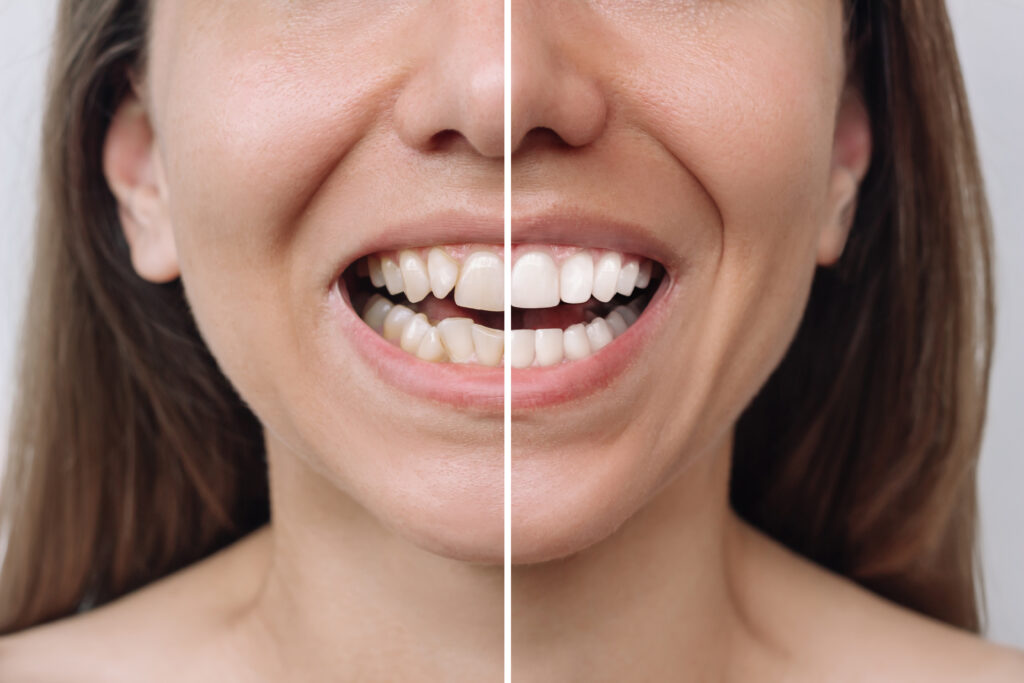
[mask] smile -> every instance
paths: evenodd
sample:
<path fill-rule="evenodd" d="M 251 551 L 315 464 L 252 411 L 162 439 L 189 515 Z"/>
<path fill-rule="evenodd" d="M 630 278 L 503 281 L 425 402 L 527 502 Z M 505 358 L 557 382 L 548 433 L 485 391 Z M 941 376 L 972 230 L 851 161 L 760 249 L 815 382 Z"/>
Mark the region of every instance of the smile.
<path fill-rule="evenodd" d="M 661 274 L 661 267 L 651 259 L 611 250 L 558 245 L 516 245 L 512 252 L 512 329 L 507 337 L 503 334 L 504 264 L 501 248 L 490 245 L 447 245 L 375 252 L 358 260 L 341 278 L 353 307 L 367 326 L 391 344 L 424 361 L 496 367 L 502 364 L 506 356 L 514 369 L 547 368 L 583 361 L 602 350 L 636 323 L 649 302 Z"/>

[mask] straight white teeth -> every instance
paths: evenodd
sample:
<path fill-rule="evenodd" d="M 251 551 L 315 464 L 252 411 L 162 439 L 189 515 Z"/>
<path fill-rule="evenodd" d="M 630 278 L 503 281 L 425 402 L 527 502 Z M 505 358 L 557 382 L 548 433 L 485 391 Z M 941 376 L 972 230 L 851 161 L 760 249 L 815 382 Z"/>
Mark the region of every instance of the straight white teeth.
<path fill-rule="evenodd" d="M 589 357 L 626 332 L 636 321 L 648 297 L 633 296 L 650 285 L 654 265 L 650 260 L 613 251 L 540 246 L 517 248 L 510 284 L 511 303 L 514 309 L 553 309 L 563 304 L 589 304 L 582 310 L 565 312 L 587 320 L 561 328 L 515 329 L 507 335 L 466 317 L 443 317 L 454 309 L 432 301 L 451 297 L 459 308 L 490 312 L 502 312 L 504 303 L 504 261 L 496 248 L 419 248 L 374 254 L 357 263 L 356 274 L 392 297 L 404 294 L 407 304 L 394 302 L 375 292 L 363 307 L 362 316 L 367 325 L 408 353 L 430 362 L 469 363 L 490 366 L 500 366 L 507 352 L 514 368 L 548 367 Z M 609 304 L 615 296 L 634 298 L 614 308 Z M 544 314 L 531 313 L 535 320 L 544 320 Z M 427 315 L 438 315 L 442 318 L 434 321 Z"/>

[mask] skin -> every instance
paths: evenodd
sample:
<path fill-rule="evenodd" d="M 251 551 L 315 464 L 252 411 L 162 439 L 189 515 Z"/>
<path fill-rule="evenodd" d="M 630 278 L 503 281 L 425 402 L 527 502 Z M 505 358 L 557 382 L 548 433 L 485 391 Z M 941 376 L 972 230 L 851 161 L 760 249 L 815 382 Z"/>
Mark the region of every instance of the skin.
<path fill-rule="evenodd" d="M 322 301 L 338 254 L 354 253 L 384 227 L 379 207 L 388 206 L 388 224 L 450 207 L 501 215 L 501 3 L 474 1 L 367 3 L 157 0 L 150 70 L 118 112 L 107 141 L 105 165 L 139 274 L 156 282 L 182 277 L 204 337 L 226 373 L 266 426 L 274 524 L 215 556 L 108 606 L 10 639 L 0 646 L 2 668 L 28 680 L 498 680 L 501 675 L 501 442 L 495 438 L 498 416 L 439 409 L 381 387 L 328 327 Z M 838 258 L 849 227 L 843 218 L 871 156 L 866 120 L 855 92 L 846 88 L 837 1 L 682 2 L 513 1 L 513 202 L 516 217 L 580 205 L 644 225 L 669 247 L 673 315 L 646 348 L 645 359 L 606 392 L 541 413 L 518 414 L 514 430 L 513 667 L 516 681 L 679 680 L 1009 680 L 1024 669 L 1016 656 L 892 606 L 788 553 L 736 519 L 725 504 L 731 436 L 736 417 L 780 358 L 798 322 L 814 269 Z M 429 141 L 444 129 L 458 132 L 440 151 Z"/>

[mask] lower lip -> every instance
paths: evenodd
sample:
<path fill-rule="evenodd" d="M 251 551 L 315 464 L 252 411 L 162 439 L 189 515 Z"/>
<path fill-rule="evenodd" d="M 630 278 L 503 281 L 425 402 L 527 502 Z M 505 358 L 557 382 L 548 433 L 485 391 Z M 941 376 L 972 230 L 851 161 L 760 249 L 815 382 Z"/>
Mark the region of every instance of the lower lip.
<path fill-rule="evenodd" d="M 421 360 L 388 342 L 359 318 L 340 287 L 331 289 L 330 305 L 357 352 L 379 378 L 406 393 L 428 400 L 466 409 L 492 413 L 502 413 L 504 396 L 504 368 L 452 363 L 432 363 Z M 513 369 L 511 375 L 511 397 L 513 410 L 519 412 L 540 409 L 584 398 L 609 387 L 637 361 L 663 315 L 664 303 L 672 284 L 666 277 L 639 319 L 622 335 L 595 354 L 585 359 L 546 368 Z"/>
<path fill-rule="evenodd" d="M 546 368 L 512 369 L 511 394 L 513 412 L 519 413 L 551 407 L 560 404 L 582 399 L 612 386 L 643 354 L 643 349 L 653 336 L 659 322 L 664 317 L 665 301 L 671 289 L 671 282 L 666 275 L 657 291 L 636 322 L 625 332 L 595 354 L 585 359 Z"/>

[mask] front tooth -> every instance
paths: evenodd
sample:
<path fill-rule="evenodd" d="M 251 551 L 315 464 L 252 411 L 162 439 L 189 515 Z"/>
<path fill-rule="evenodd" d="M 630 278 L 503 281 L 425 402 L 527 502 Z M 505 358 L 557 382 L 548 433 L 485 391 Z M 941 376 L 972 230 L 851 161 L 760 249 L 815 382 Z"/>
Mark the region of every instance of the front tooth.
<path fill-rule="evenodd" d="M 592 351 L 595 352 L 606 346 L 613 341 L 614 337 L 612 330 L 604 318 L 598 317 L 586 326 L 586 332 L 590 345 Z"/>
<path fill-rule="evenodd" d="M 363 320 L 373 329 L 378 333 L 382 332 L 385 318 L 394 306 L 394 304 L 382 296 L 375 294 L 370 299 L 364 309 L 363 316 Z"/>
<path fill-rule="evenodd" d="M 565 358 L 569 360 L 580 360 L 586 358 L 591 355 L 591 351 L 590 344 L 585 326 L 580 322 L 571 326 L 565 330 L 563 335 L 564 351 Z"/>
<path fill-rule="evenodd" d="M 413 316 L 406 324 L 400 338 L 400 347 L 409 353 L 415 354 L 417 351 L 421 342 L 431 326 L 425 314 L 419 313 Z"/>
<path fill-rule="evenodd" d="M 563 330 L 555 328 L 553 329 L 544 329 L 536 330 L 535 337 L 535 358 L 538 365 L 545 367 L 560 364 L 564 357 L 564 351 Z"/>
<path fill-rule="evenodd" d="M 590 299 L 592 293 L 594 281 L 594 266 L 592 257 L 588 252 L 584 251 L 576 254 L 565 261 L 562 265 L 560 275 L 560 297 L 563 302 L 573 304 L 584 303 Z"/>
<path fill-rule="evenodd" d="M 631 295 L 635 287 L 639 272 L 639 261 L 631 260 L 622 265 L 617 282 L 616 292 L 620 294 L 627 296 Z"/>
<path fill-rule="evenodd" d="M 637 281 L 635 287 L 641 289 L 645 288 L 649 285 L 652 273 L 652 268 L 653 266 L 651 260 L 643 259 L 639 266 Z"/>
<path fill-rule="evenodd" d="M 500 364 L 504 350 L 504 336 L 502 331 L 489 328 L 475 323 L 472 329 L 472 335 L 477 361 L 481 365 L 496 366 Z"/>
<path fill-rule="evenodd" d="M 381 259 L 381 266 L 387 290 L 392 295 L 400 294 L 403 290 L 404 286 L 401 269 L 397 263 L 391 258 L 385 257 Z"/>
<path fill-rule="evenodd" d="M 409 301 L 415 303 L 423 300 L 431 291 L 431 287 L 426 266 L 418 255 L 410 250 L 404 250 L 398 254 L 398 261 L 402 276 L 405 293 Z"/>
<path fill-rule="evenodd" d="M 441 299 L 446 298 L 455 286 L 458 279 L 459 269 L 457 262 L 453 259 L 442 249 L 435 247 L 429 251 L 427 263 L 431 290 L 436 298 Z"/>
<path fill-rule="evenodd" d="M 560 300 L 559 293 L 559 271 L 553 259 L 546 253 L 537 251 L 522 255 L 515 263 L 512 270 L 512 306 L 522 308 L 547 308 L 557 306 Z"/>
<path fill-rule="evenodd" d="M 430 362 L 440 362 L 446 359 L 446 353 L 439 333 L 436 327 L 431 326 L 420 342 L 416 354 L 421 359 Z"/>
<path fill-rule="evenodd" d="M 617 337 L 621 335 L 628 329 L 629 325 L 623 317 L 617 310 L 614 310 L 604 317 L 608 325 L 611 329 L 615 337 Z"/>
<path fill-rule="evenodd" d="M 387 313 L 382 326 L 382 336 L 386 339 L 393 342 L 397 342 L 401 337 L 407 322 L 415 315 L 412 310 L 402 305 L 396 305 Z"/>
<path fill-rule="evenodd" d="M 621 268 L 621 255 L 617 252 L 606 252 L 599 260 L 595 267 L 593 289 L 593 297 L 602 302 L 608 302 L 615 295 Z"/>
<path fill-rule="evenodd" d="M 464 307 L 488 311 L 500 311 L 504 310 L 503 260 L 493 252 L 480 251 L 472 254 L 465 260 L 455 288 L 454 298 L 457 305 Z"/>
<path fill-rule="evenodd" d="M 510 338 L 510 361 L 513 368 L 526 368 L 533 364 L 535 353 L 535 331 L 530 329 L 519 329 L 511 331 Z"/>
<path fill-rule="evenodd" d="M 472 361 L 474 353 L 473 332 L 473 320 L 466 318 L 447 318 L 437 323 L 437 329 L 448 354 L 453 362 L 464 363 Z"/>
<path fill-rule="evenodd" d="M 376 288 L 380 288 L 385 287 L 386 282 L 383 274 L 381 261 L 379 257 L 375 256 L 371 256 L 367 258 L 369 275 L 372 285 Z"/>

